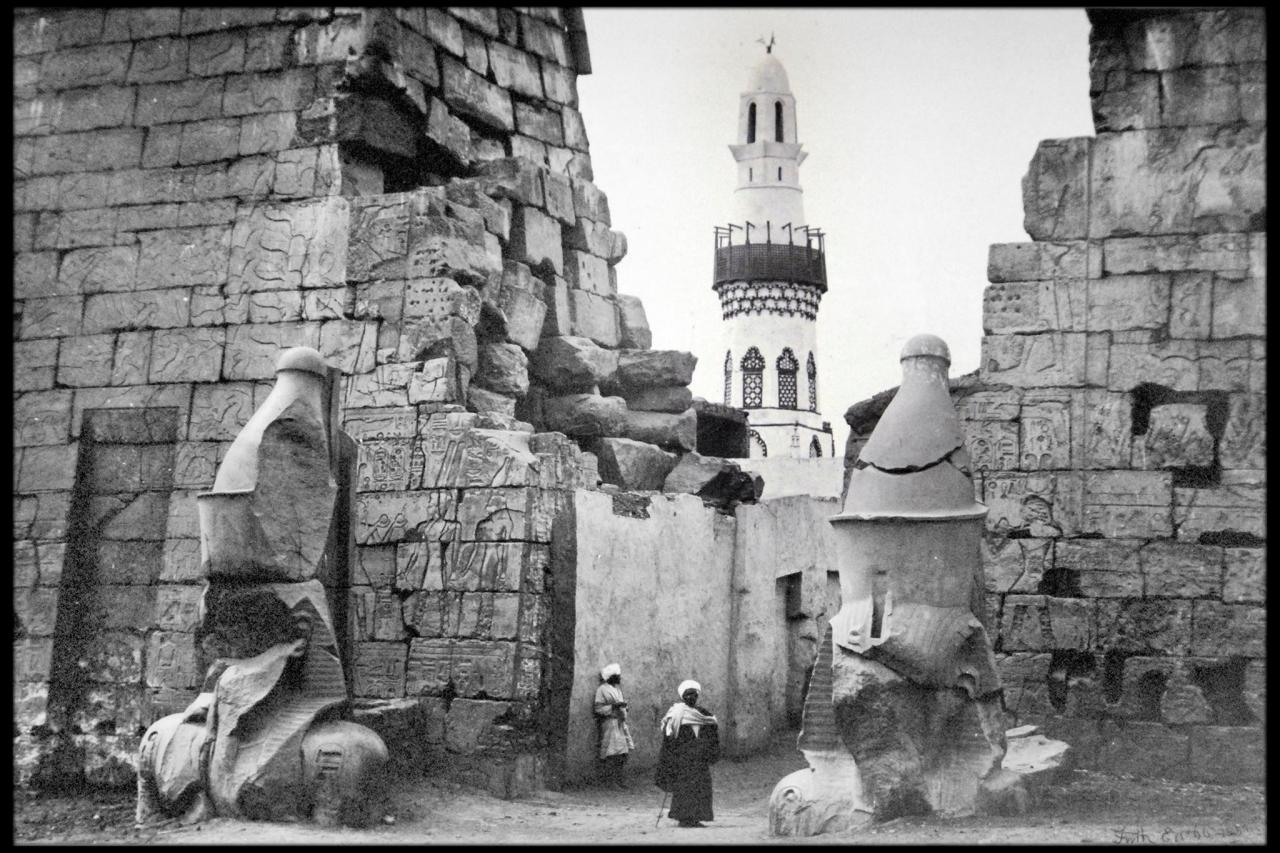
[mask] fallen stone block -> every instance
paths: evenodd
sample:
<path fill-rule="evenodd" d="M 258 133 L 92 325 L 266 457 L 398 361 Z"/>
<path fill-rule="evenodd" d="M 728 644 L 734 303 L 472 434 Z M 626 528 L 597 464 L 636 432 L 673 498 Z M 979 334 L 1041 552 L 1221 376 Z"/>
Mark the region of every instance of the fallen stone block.
<path fill-rule="evenodd" d="M 692 408 L 679 415 L 665 413 L 626 411 L 621 426 L 620 435 L 675 450 L 690 451 L 696 447 L 697 415 Z"/>
<path fill-rule="evenodd" d="M 624 489 L 639 491 L 657 491 L 662 489 L 664 482 L 675 465 L 677 458 L 675 454 L 666 452 L 652 444 L 625 438 L 602 438 L 592 443 L 591 449 L 598 457 L 599 473 L 604 482 L 616 485 Z"/>
<path fill-rule="evenodd" d="M 625 349 L 619 351 L 617 382 L 620 387 L 638 389 L 665 386 L 687 386 L 691 381 L 698 358 L 686 351 Z"/>
<path fill-rule="evenodd" d="M 554 390 L 565 392 L 586 392 L 606 382 L 617 370 L 618 352 L 602 348 L 588 338 L 575 336 L 556 336 L 543 338 L 531 360 L 531 373 Z"/>
<path fill-rule="evenodd" d="M 643 389 L 636 391 L 623 390 L 623 396 L 627 401 L 629 410 L 673 413 L 682 413 L 692 406 L 692 393 L 686 386 L 670 386 Z"/>
<path fill-rule="evenodd" d="M 570 436 L 585 437 L 615 436 L 620 434 L 622 426 L 627 416 L 625 400 L 620 397 L 603 397 L 593 394 L 573 394 L 545 399 L 543 403 L 543 428 L 548 431 L 562 432 Z"/>

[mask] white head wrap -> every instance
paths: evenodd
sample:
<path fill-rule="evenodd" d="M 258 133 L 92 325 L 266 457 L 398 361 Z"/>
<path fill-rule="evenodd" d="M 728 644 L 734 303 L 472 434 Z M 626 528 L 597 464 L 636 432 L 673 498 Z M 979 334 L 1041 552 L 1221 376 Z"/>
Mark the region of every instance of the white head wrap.
<path fill-rule="evenodd" d="M 687 690 L 694 689 L 701 695 L 701 685 L 697 682 L 690 679 L 682 682 L 679 686 L 677 694 L 682 699 L 684 694 Z"/>
<path fill-rule="evenodd" d="M 607 681 L 612 675 L 621 675 L 621 669 L 619 664 L 615 663 L 610 663 L 601 670 L 600 676 L 602 681 Z"/>

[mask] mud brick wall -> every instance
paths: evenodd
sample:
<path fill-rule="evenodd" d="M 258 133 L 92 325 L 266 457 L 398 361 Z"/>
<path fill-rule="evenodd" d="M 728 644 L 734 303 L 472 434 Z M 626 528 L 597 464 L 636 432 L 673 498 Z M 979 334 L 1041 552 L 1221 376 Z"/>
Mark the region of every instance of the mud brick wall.
<path fill-rule="evenodd" d="M 1025 225 L 1032 242 L 991 246 L 980 370 L 953 385 L 987 518 L 985 568 L 1007 709 L 1017 722 L 1034 722 L 1071 743 L 1081 765 L 1128 773 L 1224 782 L 1262 779 L 1265 723 L 1265 276 L 1265 29 L 1260 9 L 1203 11 L 1091 10 L 1091 91 L 1096 137 L 1042 141 L 1023 181 Z M 873 426 L 863 406 L 850 409 L 852 455 Z"/>
<path fill-rule="evenodd" d="M 572 610 L 572 596 L 550 597 L 546 557 L 552 520 L 573 489 L 598 485 L 595 456 L 579 447 L 626 434 L 624 450 L 669 465 L 692 444 L 688 354 L 652 353 L 640 300 L 618 293 L 615 266 L 625 253 L 624 236 L 610 229 L 607 198 L 593 183 L 585 125 L 577 108 L 576 75 L 590 70 L 580 10 L 551 8 L 240 8 L 23 10 L 15 13 L 14 390 L 16 600 L 23 632 L 15 642 L 16 782 L 60 771 L 110 784 L 132 758 L 142 726 L 193 698 L 195 608 L 171 625 L 166 584 L 196 597 L 201 579 L 194 495 L 210 487 L 225 449 L 271 387 L 275 359 L 286 346 L 310 345 L 341 371 L 344 428 L 359 443 L 353 532 L 357 545 L 351 576 L 330 605 L 346 608 L 357 714 L 386 734 L 403 769 L 446 771 L 508 794 L 538 783 L 547 733 L 541 722 L 549 684 L 571 677 L 571 663 L 555 663 L 544 626 L 551 600 Z M 107 447 L 82 429 L 123 413 L 170 416 L 171 481 L 146 499 L 167 511 L 160 539 L 161 575 L 145 560 L 122 572 L 150 598 L 131 610 L 128 646 L 111 663 L 138 698 L 99 715 L 85 690 L 58 694 L 58 624 L 85 624 L 87 602 L 115 581 L 98 556 L 70 574 L 85 518 L 76 503 L 94 481 L 81 482 L 76 463 Z"/>

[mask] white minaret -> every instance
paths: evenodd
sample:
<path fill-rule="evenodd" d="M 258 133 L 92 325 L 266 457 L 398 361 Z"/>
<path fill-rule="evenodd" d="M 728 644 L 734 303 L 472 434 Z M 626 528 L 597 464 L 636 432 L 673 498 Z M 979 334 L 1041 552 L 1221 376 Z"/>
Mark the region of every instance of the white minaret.
<path fill-rule="evenodd" d="M 725 325 L 724 404 L 747 409 L 751 457 L 833 457 L 834 441 L 830 425 L 819 412 L 818 393 L 816 319 L 822 294 L 827 290 L 823 233 L 805 222 L 798 170 L 806 155 L 797 139 L 795 102 L 784 67 L 771 52 L 772 38 L 765 54 L 750 72 L 747 88 L 740 96 L 737 143 L 729 146 L 738 167 L 738 180 L 730 225 L 716 228 L 714 288 L 720 298 Z"/>

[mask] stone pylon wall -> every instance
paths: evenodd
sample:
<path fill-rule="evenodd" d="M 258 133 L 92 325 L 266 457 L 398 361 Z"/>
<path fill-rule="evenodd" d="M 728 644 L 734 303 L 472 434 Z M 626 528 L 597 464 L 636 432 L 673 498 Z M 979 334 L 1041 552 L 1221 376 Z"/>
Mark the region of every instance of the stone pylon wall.
<path fill-rule="evenodd" d="M 1120 772 L 1226 782 L 1262 779 L 1265 708 L 1265 29 L 1261 10 L 1176 11 L 1091 10 L 1091 95 L 1097 135 L 1041 142 L 1023 182 L 1025 225 L 1032 242 L 991 246 L 980 370 L 952 383 L 987 517 L 985 568 L 1007 708 L 1018 722 L 1034 722 L 1071 744 L 1081 765 Z M 874 426 L 873 400 L 850 409 L 852 453 Z"/>
<path fill-rule="evenodd" d="M 551 8 L 363 9 L 241 8 L 29 10 L 15 14 L 14 410 L 17 781 L 86 773 L 92 782 L 125 782 L 143 726 L 189 703 L 203 671 L 195 641 L 201 580 L 194 495 L 210 487 L 224 451 L 269 389 L 281 348 L 309 344 L 346 375 L 341 388 L 344 428 L 359 442 L 353 527 L 357 555 L 340 608 L 349 607 L 348 675 L 361 716 L 386 734 L 403 769 L 447 770 L 505 793 L 538 781 L 546 742 L 546 694 L 556 676 L 548 648 L 551 575 L 547 555 L 552 521 L 574 488 L 597 486 L 596 458 L 548 426 L 589 441 L 631 430 L 633 444 L 665 459 L 658 442 L 692 448 L 688 355 L 650 352 L 642 304 L 617 292 L 615 272 L 626 238 L 610 229 L 607 198 L 594 186 L 575 78 L 589 66 L 579 10 Z M 113 652 L 81 658 L 76 643 L 87 614 L 108 598 L 130 615 Z M 67 648 L 87 663 L 91 685 L 128 685 L 129 701 L 99 702 L 84 684 L 65 690 L 56 658 Z M 167 419 L 163 434 L 109 427 L 121 411 Z M 574 415 L 579 405 L 610 408 L 607 423 Z M 638 412 L 652 386 L 669 414 Z M 574 391 L 551 425 L 542 404 Z M 633 401 L 599 396 L 610 380 Z M 84 431 L 101 427 L 118 446 Z"/>

